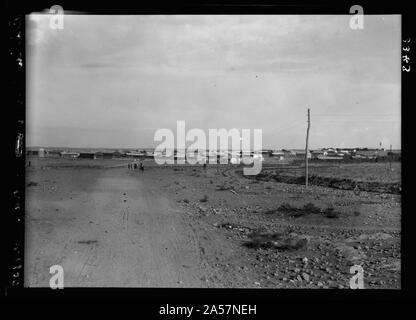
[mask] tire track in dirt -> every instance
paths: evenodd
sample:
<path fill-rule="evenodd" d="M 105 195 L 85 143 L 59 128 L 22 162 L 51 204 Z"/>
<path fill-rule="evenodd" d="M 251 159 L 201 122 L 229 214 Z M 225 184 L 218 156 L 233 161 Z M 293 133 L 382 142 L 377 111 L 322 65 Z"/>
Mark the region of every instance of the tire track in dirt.
<path fill-rule="evenodd" d="M 33 221 L 28 229 L 31 244 L 27 253 L 26 267 L 28 272 L 26 284 L 36 287 L 49 287 L 49 266 L 57 264 L 63 265 L 64 271 L 65 287 L 199 287 L 201 283 L 199 265 L 200 257 L 191 230 L 183 218 L 183 213 L 167 198 L 161 192 L 150 176 L 121 168 L 109 170 L 85 170 L 81 172 L 75 169 L 56 170 L 53 177 L 71 193 L 71 199 L 59 202 L 63 210 L 57 215 L 49 197 L 32 197 L 31 205 L 36 211 L 28 210 L 29 217 L 43 219 L 47 218 L 48 224 Z"/>

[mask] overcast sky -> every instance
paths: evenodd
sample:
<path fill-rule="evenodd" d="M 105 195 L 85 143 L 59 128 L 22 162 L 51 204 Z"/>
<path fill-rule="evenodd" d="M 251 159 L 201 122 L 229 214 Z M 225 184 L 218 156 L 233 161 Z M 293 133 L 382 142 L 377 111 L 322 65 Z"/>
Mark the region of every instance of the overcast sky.
<path fill-rule="evenodd" d="M 64 17 L 64 30 L 50 29 L 48 15 L 31 15 L 27 17 L 27 145 L 32 146 L 102 147 L 154 147 L 159 143 L 153 141 L 155 131 L 160 128 L 176 128 L 176 120 L 186 120 L 186 128 L 263 129 L 263 148 L 304 148 L 305 140 L 307 107 L 311 108 L 310 148 L 331 146 L 350 147 L 377 147 L 380 141 L 386 147 L 400 148 L 401 51 L 400 16 L 364 16 L 364 30 L 352 30 L 349 26 L 350 16 L 106 16 L 70 15 Z"/>

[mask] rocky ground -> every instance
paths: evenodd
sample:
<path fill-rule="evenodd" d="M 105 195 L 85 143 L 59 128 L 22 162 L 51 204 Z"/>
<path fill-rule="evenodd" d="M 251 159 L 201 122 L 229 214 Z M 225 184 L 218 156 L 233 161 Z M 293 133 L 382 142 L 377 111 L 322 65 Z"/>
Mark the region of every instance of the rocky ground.
<path fill-rule="evenodd" d="M 226 261 L 221 266 L 225 269 L 230 268 L 244 278 L 246 286 L 273 288 L 349 288 L 349 281 L 352 276 L 349 269 L 354 265 L 361 265 L 364 270 L 365 288 L 400 288 L 400 218 L 401 210 L 400 195 L 360 191 L 358 195 L 354 191 L 314 186 L 305 187 L 298 185 L 280 183 L 272 180 L 264 181 L 244 177 L 239 173 L 242 169 L 212 166 L 207 168 L 181 168 L 165 169 L 163 189 L 171 194 L 187 214 L 196 220 L 203 221 L 212 233 L 220 232 L 234 246 L 239 258 L 239 265 Z M 305 210 L 304 214 L 294 214 L 284 208 L 302 209 L 306 204 L 318 208 L 317 212 Z M 328 209 L 337 214 L 327 215 Z M 296 248 L 296 241 L 307 240 L 302 242 Z M 285 245 L 293 241 L 295 246 Z M 217 267 L 222 264 L 216 261 Z"/>
<path fill-rule="evenodd" d="M 140 286 L 262 288 L 325 288 L 348 289 L 352 275 L 350 271 L 351 266 L 358 265 L 364 269 L 364 288 L 400 288 L 401 251 L 400 246 L 401 194 L 347 190 L 312 185 L 307 188 L 298 184 L 281 183 L 273 179 L 267 180 L 248 178 L 241 174 L 241 168 L 227 165 L 189 166 L 159 166 L 144 160 L 145 172 L 127 170 L 125 161 L 98 160 L 49 160 L 35 161 L 27 171 L 27 241 L 25 274 L 29 286 L 46 286 L 48 277 L 48 266 L 57 262 L 64 264 L 71 274 L 66 278 L 74 286 Z M 355 166 L 342 165 L 337 167 L 333 165 L 326 173 L 356 179 L 348 170 L 358 170 Z M 367 165 L 368 177 L 361 173 L 360 179 L 377 181 L 377 172 L 386 167 Z M 391 182 L 397 183 L 399 166 L 395 163 L 396 177 Z"/>

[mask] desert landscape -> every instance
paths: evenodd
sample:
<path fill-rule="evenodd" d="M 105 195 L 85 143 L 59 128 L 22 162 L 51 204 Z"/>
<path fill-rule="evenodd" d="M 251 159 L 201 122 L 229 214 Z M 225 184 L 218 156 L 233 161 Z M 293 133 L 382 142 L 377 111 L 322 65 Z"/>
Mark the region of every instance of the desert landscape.
<path fill-rule="evenodd" d="M 13 248 L 14 252 L 24 253 L 24 275 L 14 282 L 30 287 L 62 288 L 75 287 L 319 289 L 401 289 L 401 244 L 402 54 L 412 44 L 402 36 L 402 17 L 398 14 L 365 15 L 355 14 L 346 7 L 344 14 L 176 14 L 116 15 L 63 14 L 66 23 L 52 28 L 48 15 L 43 12 L 32 12 L 25 19 L 26 59 L 25 111 L 18 122 L 25 130 L 19 133 L 15 154 L 25 166 L 24 209 L 16 220 L 25 222 L 25 248 Z"/>
<path fill-rule="evenodd" d="M 309 163 L 310 186 L 305 187 L 303 162 L 281 163 L 264 160 L 262 172 L 256 176 L 243 176 L 241 165 L 158 165 L 151 159 L 143 160 L 144 171 L 128 169 L 129 159 L 69 159 L 32 156 L 27 159 L 32 163 L 26 169 L 26 210 L 25 287 L 49 287 L 49 266 L 61 264 L 65 272 L 65 287 L 186 287 L 213 288 L 308 288 L 349 289 L 351 276 L 350 267 L 358 264 L 364 269 L 364 287 L 372 289 L 400 289 L 401 233 L 401 162 L 362 162 L 318 161 Z"/>

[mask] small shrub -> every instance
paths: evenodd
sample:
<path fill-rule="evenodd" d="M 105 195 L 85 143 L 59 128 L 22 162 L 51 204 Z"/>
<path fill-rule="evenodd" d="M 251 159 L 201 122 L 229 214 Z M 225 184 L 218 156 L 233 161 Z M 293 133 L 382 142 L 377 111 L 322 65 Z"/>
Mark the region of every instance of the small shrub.
<path fill-rule="evenodd" d="M 278 212 L 278 209 L 270 209 L 268 210 L 267 210 L 263 213 L 268 214 L 274 214 Z"/>
<path fill-rule="evenodd" d="M 217 190 L 220 191 L 224 191 L 229 190 L 232 188 L 228 186 L 227 186 L 223 184 L 224 185 L 217 185 Z"/>
<path fill-rule="evenodd" d="M 277 210 L 279 211 L 286 212 L 290 212 L 296 210 L 297 210 L 297 208 L 293 206 L 288 203 L 284 203 L 282 204 L 281 204 Z"/>
<path fill-rule="evenodd" d="M 254 232 L 249 235 L 250 241 L 245 243 L 244 246 L 252 248 L 270 248 L 277 249 L 282 251 L 291 250 L 298 250 L 304 248 L 307 244 L 307 239 L 298 237 L 296 236 L 286 235 L 282 233 L 262 233 Z"/>
<path fill-rule="evenodd" d="M 283 234 L 279 233 L 265 233 L 253 232 L 248 236 L 250 240 L 250 242 L 246 243 L 246 246 L 254 248 L 264 247 L 265 248 L 270 247 L 272 246 L 272 242 L 275 241 L 279 240 L 282 238 Z"/>
<path fill-rule="evenodd" d="M 307 212 L 302 208 L 298 208 L 287 203 L 283 203 L 282 206 L 281 204 L 277 210 L 288 214 L 293 217 L 299 217 L 305 215 Z"/>
<path fill-rule="evenodd" d="M 335 210 L 333 207 L 329 207 L 325 209 L 324 214 L 327 218 L 338 218 L 340 214 L 340 212 L 336 211 Z"/>
<path fill-rule="evenodd" d="M 205 195 L 204 196 L 201 200 L 200 198 L 200 202 L 207 202 L 208 201 L 208 197 L 209 196 Z"/>
<path fill-rule="evenodd" d="M 304 210 L 309 212 L 310 213 L 317 214 L 321 213 L 321 209 L 313 204 L 314 203 L 307 203 L 303 208 Z"/>

